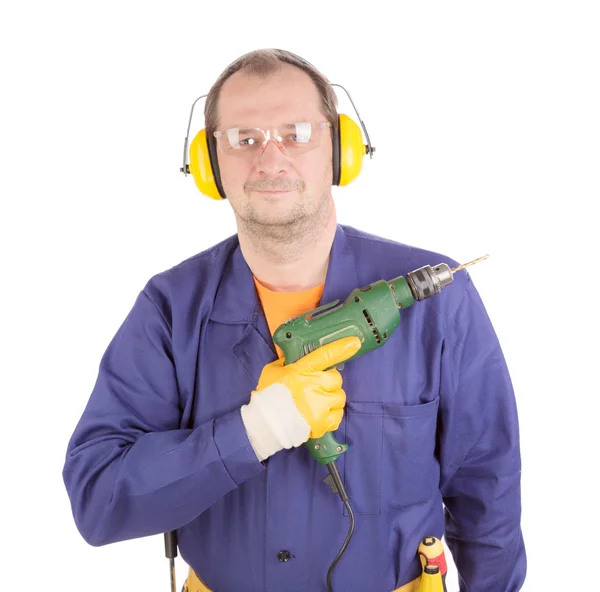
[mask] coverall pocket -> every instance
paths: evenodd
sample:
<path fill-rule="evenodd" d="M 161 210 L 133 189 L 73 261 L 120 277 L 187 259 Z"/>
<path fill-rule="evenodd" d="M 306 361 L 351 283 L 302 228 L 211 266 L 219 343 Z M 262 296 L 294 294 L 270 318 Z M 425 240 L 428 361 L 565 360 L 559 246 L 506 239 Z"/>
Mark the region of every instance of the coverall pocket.
<path fill-rule="evenodd" d="M 390 510 L 424 502 L 432 498 L 439 485 L 439 463 L 435 455 L 437 423 L 439 397 L 428 403 L 415 406 L 398 406 L 388 405 L 384 406 L 384 431 L 383 466 L 385 467 L 383 479 L 383 505 Z"/>
<path fill-rule="evenodd" d="M 383 514 L 394 508 L 415 504 L 430 498 L 439 479 L 439 470 L 435 455 L 436 427 L 439 398 L 427 403 L 414 406 L 394 405 L 379 403 L 348 403 L 346 407 L 346 440 L 350 447 L 344 455 L 344 482 L 354 514 Z M 349 514 L 344 506 L 344 514 Z"/>

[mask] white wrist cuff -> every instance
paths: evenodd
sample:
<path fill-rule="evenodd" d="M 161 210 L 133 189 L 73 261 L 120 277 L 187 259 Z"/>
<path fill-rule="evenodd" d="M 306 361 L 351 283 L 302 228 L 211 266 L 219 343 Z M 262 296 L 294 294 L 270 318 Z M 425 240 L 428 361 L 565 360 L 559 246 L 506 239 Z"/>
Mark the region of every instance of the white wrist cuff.
<path fill-rule="evenodd" d="M 299 446 L 308 440 L 311 430 L 310 426 L 295 406 L 291 393 L 287 387 L 279 383 L 275 383 L 260 391 L 255 391 L 249 404 L 241 406 L 241 416 L 246 429 L 249 440 L 259 460 L 262 461 L 283 448 L 287 449 Z"/>

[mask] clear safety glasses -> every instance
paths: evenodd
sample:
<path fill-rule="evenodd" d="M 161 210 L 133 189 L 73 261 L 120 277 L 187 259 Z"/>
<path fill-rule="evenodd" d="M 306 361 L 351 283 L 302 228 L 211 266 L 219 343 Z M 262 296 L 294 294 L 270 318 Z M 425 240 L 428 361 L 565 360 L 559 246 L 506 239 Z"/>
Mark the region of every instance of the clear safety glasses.
<path fill-rule="evenodd" d="M 307 122 L 285 124 L 276 128 L 265 129 L 259 128 L 233 128 L 222 131 L 215 131 L 214 135 L 221 150 L 224 154 L 251 158 L 264 152 L 269 141 L 273 141 L 282 153 L 290 157 L 302 154 L 320 146 L 325 130 L 331 126 L 330 122 L 311 123 Z"/>

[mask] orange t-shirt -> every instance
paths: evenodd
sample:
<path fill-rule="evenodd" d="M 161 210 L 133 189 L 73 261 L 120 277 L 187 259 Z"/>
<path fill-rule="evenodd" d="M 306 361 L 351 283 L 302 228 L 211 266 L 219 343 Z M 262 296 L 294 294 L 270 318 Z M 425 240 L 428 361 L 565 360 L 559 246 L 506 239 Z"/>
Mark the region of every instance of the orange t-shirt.
<path fill-rule="evenodd" d="M 254 277 L 254 281 L 266 318 L 270 333 L 273 335 L 275 331 L 282 323 L 290 318 L 306 312 L 318 307 L 324 288 L 324 284 L 299 292 L 276 292 L 269 289 L 264 286 Z M 276 350 L 279 357 L 283 357 L 283 353 L 280 348 L 276 345 Z"/>

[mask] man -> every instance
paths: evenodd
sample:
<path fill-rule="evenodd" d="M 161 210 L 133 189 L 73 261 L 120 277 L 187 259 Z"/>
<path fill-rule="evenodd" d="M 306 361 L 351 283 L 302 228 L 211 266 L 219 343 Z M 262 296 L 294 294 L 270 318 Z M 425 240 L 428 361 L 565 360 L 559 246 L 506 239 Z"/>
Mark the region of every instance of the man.
<path fill-rule="evenodd" d="M 445 537 L 457 566 L 463 591 L 514 592 L 521 588 L 527 567 L 520 525 L 520 452 L 515 398 L 502 352 L 483 305 L 467 273 L 461 272 L 441 295 L 411 307 L 385 346 L 348 362 L 341 371 L 332 367 L 353 356 L 361 344 L 356 337 L 332 342 L 285 366 L 271 336 L 284 319 L 347 296 L 355 288 L 444 261 L 453 267 L 457 263 L 441 255 L 380 238 L 337 223 L 331 191 L 333 175 L 333 140 L 338 123 L 335 96 L 329 82 L 312 66 L 288 51 L 263 50 L 244 55 L 227 69 L 211 89 L 205 105 L 206 135 L 215 139 L 219 183 L 235 214 L 238 234 L 150 279 L 105 353 L 93 393 L 68 446 L 64 477 L 77 526 L 87 542 L 96 545 L 177 530 L 180 553 L 191 569 L 186 586 L 190 591 L 325 591 L 325 577 L 348 532 L 349 512 L 324 481 L 328 471 L 311 456 L 303 442 L 335 430 L 337 439 L 351 445 L 337 462 L 356 520 L 356 529 L 332 576 L 333 589 L 340 592 L 418 591 L 421 566 L 416 551 L 423 536 Z"/>

